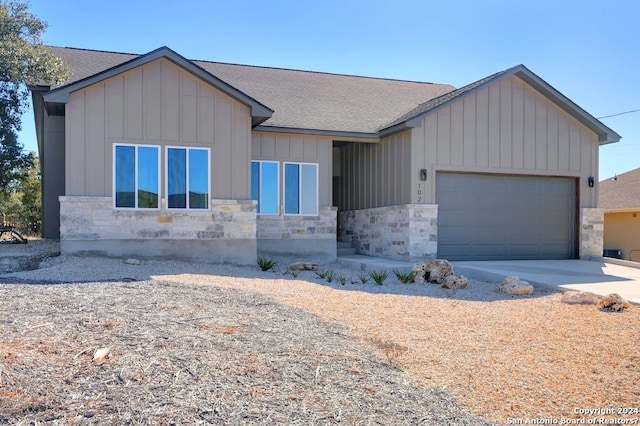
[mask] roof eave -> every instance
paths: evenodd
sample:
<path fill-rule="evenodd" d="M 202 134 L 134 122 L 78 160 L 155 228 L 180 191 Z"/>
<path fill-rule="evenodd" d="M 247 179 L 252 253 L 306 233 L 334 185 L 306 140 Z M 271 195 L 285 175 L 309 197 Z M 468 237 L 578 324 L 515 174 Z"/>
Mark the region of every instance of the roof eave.
<path fill-rule="evenodd" d="M 270 118 L 274 111 L 248 95 L 225 82 L 179 54 L 167 47 L 162 47 L 153 51 L 83 79 L 55 89 L 47 93 L 44 97 L 46 103 L 69 103 L 70 94 L 74 92 L 158 59 L 164 58 L 189 72 L 193 75 L 205 81 L 224 93 L 250 108 L 252 119 L 252 124 L 256 126 Z"/>
<path fill-rule="evenodd" d="M 328 130 L 316 129 L 298 128 L 275 126 L 264 126 L 260 125 L 253 128 L 254 131 L 258 131 L 274 133 L 303 134 L 309 135 L 328 136 L 343 140 L 351 141 L 374 142 L 379 142 L 379 133 L 357 132 L 350 131 Z"/>

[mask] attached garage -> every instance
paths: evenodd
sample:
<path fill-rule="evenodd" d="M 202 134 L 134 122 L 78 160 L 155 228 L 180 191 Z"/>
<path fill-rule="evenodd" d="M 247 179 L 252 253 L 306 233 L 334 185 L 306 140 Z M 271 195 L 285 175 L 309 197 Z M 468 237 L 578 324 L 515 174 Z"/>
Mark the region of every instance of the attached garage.
<path fill-rule="evenodd" d="M 577 178 L 439 172 L 436 176 L 436 199 L 438 207 L 438 257 L 453 260 L 505 260 L 528 259 L 569 259 L 577 257 L 576 208 Z"/>

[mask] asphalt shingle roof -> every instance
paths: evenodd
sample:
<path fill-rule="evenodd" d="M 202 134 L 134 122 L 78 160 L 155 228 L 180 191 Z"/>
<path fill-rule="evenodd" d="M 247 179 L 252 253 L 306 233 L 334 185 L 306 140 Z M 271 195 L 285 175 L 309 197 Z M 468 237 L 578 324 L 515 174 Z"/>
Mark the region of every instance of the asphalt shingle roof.
<path fill-rule="evenodd" d="M 201 61 L 192 62 L 275 111 L 272 117 L 264 122 L 263 126 L 364 133 L 375 133 L 428 101 L 453 91 L 455 87 L 448 85 L 304 71 Z M 140 55 L 71 48 L 51 47 L 54 54 L 64 60 L 71 68 L 71 75 L 65 85 L 73 83 L 133 59 Z"/>
<path fill-rule="evenodd" d="M 600 182 L 599 187 L 599 207 L 609 210 L 626 209 L 640 209 L 640 168 L 638 168 L 616 176 L 616 178 L 610 178 Z"/>

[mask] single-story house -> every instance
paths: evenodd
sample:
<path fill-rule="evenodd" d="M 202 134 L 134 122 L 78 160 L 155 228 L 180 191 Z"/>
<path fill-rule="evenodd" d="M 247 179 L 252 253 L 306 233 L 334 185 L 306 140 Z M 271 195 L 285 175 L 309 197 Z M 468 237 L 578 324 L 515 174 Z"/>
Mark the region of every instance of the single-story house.
<path fill-rule="evenodd" d="M 189 60 L 165 46 L 143 55 L 54 47 L 50 48 L 71 67 L 71 76 L 62 86 L 31 85 L 43 183 L 44 237 L 60 238 L 62 253 L 165 258 L 253 263 L 259 254 L 336 258 L 336 241 L 351 241 L 358 253 L 392 258 L 505 259 L 567 259 L 602 255 L 602 210 L 598 208 L 598 148 L 621 137 L 521 64 L 457 89 L 449 85 Z"/>
<path fill-rule="evenodd" d="M 618 257 L 630 261 L 640 262 L 640 167 L 609 179 L 604 180 L 600 182 L 599 199 L 599 206 L 604 209 L 604 255 L 610 257 Z"/>

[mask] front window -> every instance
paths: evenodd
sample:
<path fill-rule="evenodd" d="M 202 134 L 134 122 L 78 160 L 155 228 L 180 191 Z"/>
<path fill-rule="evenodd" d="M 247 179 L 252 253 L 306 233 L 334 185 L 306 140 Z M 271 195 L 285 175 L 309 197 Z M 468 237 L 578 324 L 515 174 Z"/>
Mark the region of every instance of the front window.
<path fill-rule="evenodd" d="M 168 147 L 166 155 L 167 197 L 167 207 L 171 209 L 209 209 L 210 177 L 209 148 L 190 148 Z"/>
<path fill-rule="evenodd" d="M 114 178 L 115 208 L 142 208 L 155 209 L 159 208 L 159 147 L 155 146 L 121 145 L 115 145 Z"/>
<path fill-rule="evenodd" d="M 278 162 L 260 161 L 251 161 L 251 193 L 252 199 L 257 201 L 257 213 L 263 215 L 278 215 L 279 195 L 278 197 L 279 167 Z"/>
<path fill-rule="evenodd" d="M 317 215 L 318 205 L 318 164 L 296 163 L 285 163 L 284 168 L 284 190 L 285 214 L 290 215 Z"/>

